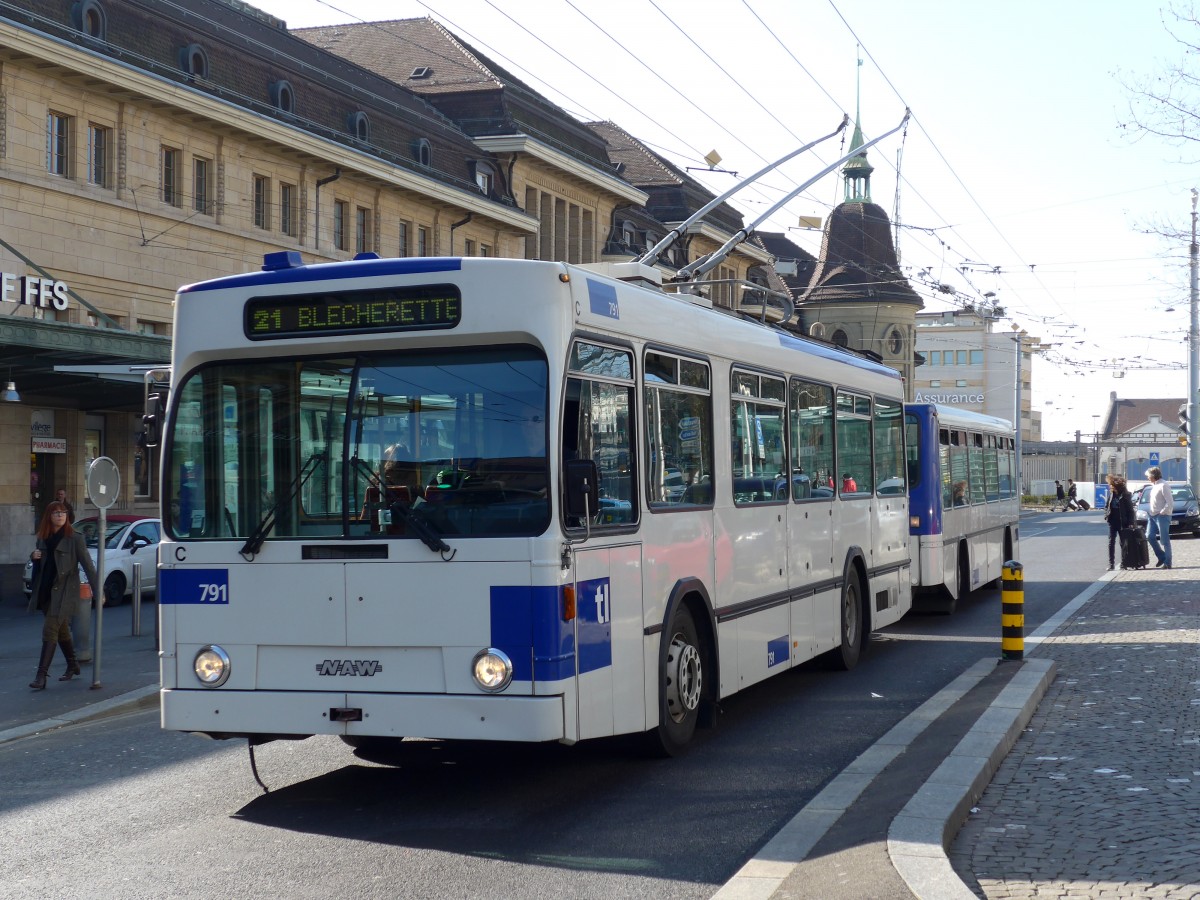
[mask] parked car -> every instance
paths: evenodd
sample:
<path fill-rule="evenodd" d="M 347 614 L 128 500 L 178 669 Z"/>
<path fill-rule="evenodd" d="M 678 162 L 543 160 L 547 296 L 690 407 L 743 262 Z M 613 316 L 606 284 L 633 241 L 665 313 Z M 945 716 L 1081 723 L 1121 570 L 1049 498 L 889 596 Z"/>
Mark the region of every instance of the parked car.
<path fill-rule="evenodd" d="M 153 594 L 157 589 L 157 552 L 161 537 L 161 523 L 159 519 L 125 514 L 108 514 L 106 518 L 105 567 L 104 593 L 106 606 L 121 605 L 133 592 L 132 579 L 134 562 L 141 562 L 141 583 L 143 594 Z M 97 560 L 99 523 L 98 516 L 74 521 L 73 528 L 84 535 L 94 564 Z M 24 573 L 24 591 L 27 597 L 31 592 L 32 562 L 27 560 Z"/>
<path fill-rule="evenodd" d="M 1200 537 L 1200 505 L 1188 482 L 1169 482 L 1174 504 L 1170 529 L 1172 534 L 1179 532 L 1189 532 L 1196 537 Z M 1146 485 L 1133 494 L 1137 524 L 1146 530 L 1148 519 L 1150 485 Z"/>

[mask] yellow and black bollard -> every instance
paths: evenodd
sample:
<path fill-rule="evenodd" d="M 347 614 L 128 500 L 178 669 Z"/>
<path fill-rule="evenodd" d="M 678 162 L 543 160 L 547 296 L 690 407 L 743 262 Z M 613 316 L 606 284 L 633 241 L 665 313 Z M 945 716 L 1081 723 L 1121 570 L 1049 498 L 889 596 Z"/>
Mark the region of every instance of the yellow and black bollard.
<path fill-rule="evenodd" d="M 1002 582 L 1002 659 L 1007 660 L 1022 660 L 1024 655 L 1023 568 L 1019 562 L 1011 560 L 1004 564 Z"/>

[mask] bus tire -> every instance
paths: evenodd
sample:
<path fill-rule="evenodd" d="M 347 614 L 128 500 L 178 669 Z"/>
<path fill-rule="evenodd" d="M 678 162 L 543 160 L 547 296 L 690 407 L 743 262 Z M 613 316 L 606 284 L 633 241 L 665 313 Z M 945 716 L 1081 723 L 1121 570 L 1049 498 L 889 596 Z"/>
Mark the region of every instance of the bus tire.
<path fill-rule="evenodd" d="M 843 582 L 839 604 L 840 612 L 840 647 L 830 655 L 830 661 L 835 668 L 841 670 L 850 670 L 858 663 L 865 643 L 866 613 L 862 583 L 856 569 L 852 566 L 848 568 Z"/>
<path fill-rule="evenodd" d="M 691 612 L 685 605 L 680 604 L 672 615 L 670 626 L 664 633 L 665 648 L 660 665 L 659 680 L 659 725 L 647 733 L 650 751 L 657 756 L 672 757 L 681 754 L 690 742 L 697 726 L 704 689 L 704 664 L 705 656 Z"/>

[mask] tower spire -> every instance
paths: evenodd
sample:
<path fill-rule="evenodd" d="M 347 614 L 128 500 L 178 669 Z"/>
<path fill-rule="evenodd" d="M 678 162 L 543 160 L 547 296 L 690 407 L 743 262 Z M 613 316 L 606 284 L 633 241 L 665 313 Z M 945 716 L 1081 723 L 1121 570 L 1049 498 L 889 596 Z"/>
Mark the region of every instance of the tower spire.
<path fill-rule="evenodd" d="M 851 159 L 843 168 L 844 184 L 844 202 L 871 202 L 870 189 L 870 178 L 873 168 L 867 160 L 866 150 Z M 851 153 L 865 144 L 861 127 L 861 69 L 864 63 L 860 55 L 857 59 L 856 76 L 856 108 L 855 123 L 850 146 Z"/>

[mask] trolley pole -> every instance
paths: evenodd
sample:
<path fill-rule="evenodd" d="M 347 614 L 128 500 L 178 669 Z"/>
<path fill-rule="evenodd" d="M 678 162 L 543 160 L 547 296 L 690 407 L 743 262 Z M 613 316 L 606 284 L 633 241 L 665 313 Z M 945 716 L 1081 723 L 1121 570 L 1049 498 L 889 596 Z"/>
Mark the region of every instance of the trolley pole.
<path fill-rule="evenodd" d="M 1002 660 L 1022 660 L 1024 655 L 1023 568 L 1019 562 L 1011 560 L 1004 564 L 1002 582 Z"/>

